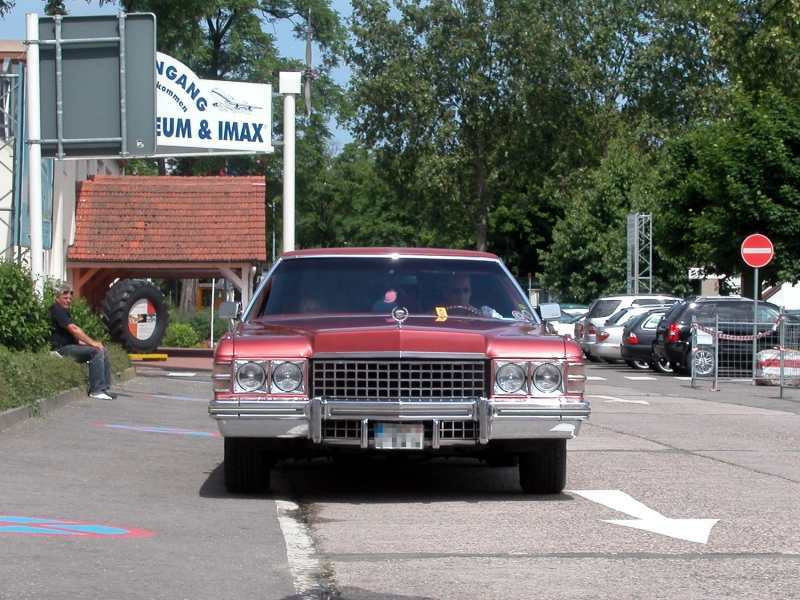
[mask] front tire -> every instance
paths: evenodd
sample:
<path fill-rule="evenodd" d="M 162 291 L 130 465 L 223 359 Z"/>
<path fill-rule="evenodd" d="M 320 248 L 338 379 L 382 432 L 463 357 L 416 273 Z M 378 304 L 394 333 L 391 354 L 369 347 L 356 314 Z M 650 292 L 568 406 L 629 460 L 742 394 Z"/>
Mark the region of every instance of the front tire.
<path fill-rule="evenodd" d="M 654 359 L 652 366 L 653 370 L 659 373 L 666 374 L 672 374 L 674 371 L 670 363 L 665 357 L 659 357 Z"/>
<path fill-rule="evenodd" d="M 645 370 L 650 368 L 650 364 L 645 361 L 635 360 L 625 360 L 626 364 L 631 368 L 635 370 Z"/>
<path fill-rule="evenodd" d="M 260 493 L 270 490 L 270 471 L 271 463 L 266 452 L 258 446 L 258 439 L 246 438 L 235 438 L 225 437 L 224 442 L 224 464 L 225 486 L 229 493 Z"/>
<path fill-rule="evenodd" d="M 566 439 L 544 440 L 538 448 L 532 451 L 521 454 L 519 458 L 519 470 L 520 484 L 524 492 L 530 494 L 557 494 L 563 491 L 566 484 Z"/>

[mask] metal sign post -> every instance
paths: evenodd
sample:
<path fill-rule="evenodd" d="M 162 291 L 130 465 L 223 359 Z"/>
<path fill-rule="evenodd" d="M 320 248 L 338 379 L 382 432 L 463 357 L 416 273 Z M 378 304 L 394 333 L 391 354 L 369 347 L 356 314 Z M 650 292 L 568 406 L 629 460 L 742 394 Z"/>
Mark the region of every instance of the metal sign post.
<path fill-rule="evenodd" d="M 26 79 L 26 107 L 28 142 L 28 186 L 30 245 L 30 262 L 31 276 L 38 294 L 42 293 L 44 283 L 43 266 L 42 219 L 40 122 L 39 74 L 38 14 L 28 13 L 26 17 L 26 34 L 27 46 L 26 59 L 28 72 Z"/>
<path fill-rule="evenodd" d="M 771 261 L 774 256 L 774 247 L 770 239 L 766 236 L 762 234 L 751 234 L 745 238 L 741 246 L 741 255 L 743 260 L 746 264 L 754 269 L 754 301 L 752 374 L 753 382 L 755 383 L 757 360 L 758 311 L 759 283 L 759 268 L 766 266 Z"/>
<path fill-rule="evenodd" d="M 757 363 L 758 327 L 758 308 L 759 274 L 759 270 L 756 266 L 754 270 L 754 307 L 753 328 L 752 371 L 753 382 L 755 383 L 755 379 Z"/>

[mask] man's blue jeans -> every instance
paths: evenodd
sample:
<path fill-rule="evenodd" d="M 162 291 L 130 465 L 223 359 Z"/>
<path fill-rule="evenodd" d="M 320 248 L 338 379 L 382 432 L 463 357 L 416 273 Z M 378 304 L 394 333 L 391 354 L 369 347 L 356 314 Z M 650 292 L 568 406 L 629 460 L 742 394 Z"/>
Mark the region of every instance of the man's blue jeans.
<path fill-rule="evenodd" d="M 60 348 L 56 351 L 63 356 L 71 358 L 77 362 L 88 363 L 89 369 L 89 393 L 91 394 L 105 391 L 111 386 L 111 371 L 109 358 L 105 349 L 101 350 L 90 346 L 74 344 L 70 344 Z"/>

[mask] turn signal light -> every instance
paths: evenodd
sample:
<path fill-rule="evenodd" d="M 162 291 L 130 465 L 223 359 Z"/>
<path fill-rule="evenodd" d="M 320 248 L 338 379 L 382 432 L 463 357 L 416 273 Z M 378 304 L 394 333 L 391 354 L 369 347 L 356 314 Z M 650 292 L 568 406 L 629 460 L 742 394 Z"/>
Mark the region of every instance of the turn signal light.
<path fill-rule="evenodd" d="M 566 394 L 568 395 L 579 396 L 581 400 L 585 389 L 586 380 L 585 369 L 584 365 L 581 363 L 568 363 L 566 371 Z"/>
<path fill-rule="evenodd" d="M 638 337 L 637 337 L 635 333 L 632 333 L 626 338 L 625 342 L 630 345 L 635 345 L 639 343 Z"/>
<path fill-rule="evenodd" d="M 219 363 L 214 363 L 212 378 L 214 392 L 230 392 L 232 389 L 231 362 L 221 362 Z"/>
<path fill-rule="evenodd" d="M 610 334 L 608 332 L 604 331 L 600 331 L 597 335 L 597 341 L 602 342 L 609 338 Z"/>

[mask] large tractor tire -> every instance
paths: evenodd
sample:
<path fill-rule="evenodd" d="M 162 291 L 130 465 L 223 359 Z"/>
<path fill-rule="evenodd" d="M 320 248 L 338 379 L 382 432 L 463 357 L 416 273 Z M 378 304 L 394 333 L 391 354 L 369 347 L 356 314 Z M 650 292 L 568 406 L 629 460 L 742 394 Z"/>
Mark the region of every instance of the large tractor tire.
<path fill-rule="evenodd" d="M 113 339 L 121 344 L 130 352 L 151 352 L 160 345 L 168 324 L 168 313 L 163 295 L 157 287 L 145 280 L 125 279 L 119 281 L 109 289 L 104 300 L 102 310 L 103 318 Z"/>

